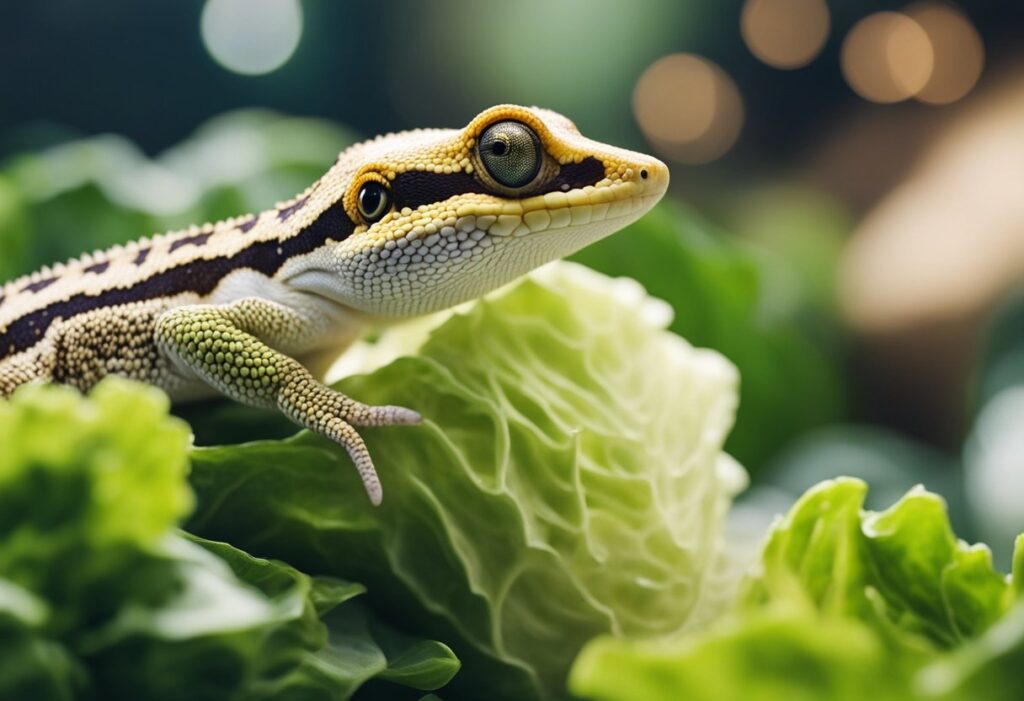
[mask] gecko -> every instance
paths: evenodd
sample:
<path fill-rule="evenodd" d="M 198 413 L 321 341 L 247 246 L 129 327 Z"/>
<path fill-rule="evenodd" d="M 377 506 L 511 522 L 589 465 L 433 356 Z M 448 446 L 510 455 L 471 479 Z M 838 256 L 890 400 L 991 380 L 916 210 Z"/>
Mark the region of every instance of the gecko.
<path fill-rule="evenodd" d="M 248 405 L 279 410 L 292 421 L 340 444 L 351 458 L 373 505 L 382 503 L 382 486 L 358 427 L 417 424 L 422 418 L 412 408 L 366 405 L 323 384 L 321 378 L 333 360 L 369 328 L 446 309 L 481 296 L 546 263 L 572 253 L 627 226 L 650 210 L 668 190 L 669 168 L 657 158 L 587 139 L 568 118 L 546 109 L 501 104 L 482 112 L 461 129 L 421 129 L 383 135 L 345 149 L 326 173 L 299 195 L 269 210 L 143 239 L 40 270 L 0 286 L 0 398 L 33 381 L 62 383 L 86 391 L 107 375 L 119 375 L 159 387 L 176 403 L 222 395 Z"/>

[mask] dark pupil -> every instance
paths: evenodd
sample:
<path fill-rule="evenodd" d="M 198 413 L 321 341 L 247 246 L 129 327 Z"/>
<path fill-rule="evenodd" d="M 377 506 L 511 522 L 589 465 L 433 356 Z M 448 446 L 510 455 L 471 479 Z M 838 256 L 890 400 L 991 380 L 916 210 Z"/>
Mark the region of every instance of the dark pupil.
<path fill-rule="evenodd" d="M 484 131 L 481 137 L 479 153 L 483 165 L 491 177 L 498 183 L 507 187 L 518 188 L 527 185 L 538 173 L 542 162 L 539 138 L 527 125 L 512 121 L 496 123 Z"/>
<path fill-rule="evenodd" d="M 361 197 L 364 212 L 368 214 L 372 214 L 376 212 L 381 200 L 381 187 L 370 185 L 363 189 Z"/>

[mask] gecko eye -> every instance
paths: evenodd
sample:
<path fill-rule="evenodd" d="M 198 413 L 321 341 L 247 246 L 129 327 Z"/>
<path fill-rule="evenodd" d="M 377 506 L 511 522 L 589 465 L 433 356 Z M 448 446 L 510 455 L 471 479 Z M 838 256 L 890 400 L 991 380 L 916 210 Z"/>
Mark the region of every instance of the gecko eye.
<path fill-rule="evenodd" d="M 368 225 L 372 224 L 380 220 L 389 211 L 391 197 L 388 189 L 379 182 L 371 180 L 365 183 L 361 188 L 358 194 L 357 205 L 360 214 Z"/>
<path fill-rule="evenodd" d="M 492 125 L 483 132 L 479 140 L 478 148 L 480 160 L 492 178 L 500 184 L 510 188 L 517 188 L 529 184 L 536 176 L 541 166 L 542 159 L 540 140 L 534 131 L 522 123 L 514 121 L 502 121 Z"/>

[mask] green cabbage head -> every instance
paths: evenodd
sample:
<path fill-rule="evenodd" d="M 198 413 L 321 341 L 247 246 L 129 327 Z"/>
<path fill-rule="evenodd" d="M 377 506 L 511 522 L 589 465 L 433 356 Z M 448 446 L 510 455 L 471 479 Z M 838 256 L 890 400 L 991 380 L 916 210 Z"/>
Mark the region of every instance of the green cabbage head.
<path fill-rule="evenodd" d="M 665 329 L 671 318 L 667 305 L 648 297 L 636 282 L 612 279 L 572 264 L 559 264 L 455 313 L 422 335 L 397 331 L 364 350 L 363 358 L 398 351 L 403 355 L 368 374 L 348 377 L 338 387 L 365 402 L 411 406 L 425 415 L 420 427 L 367 429 L 363 432 L 381 474 L 385 495 L 382 507 L 371 507 L 344 452 L 309 432 L 290 439 L 197 450 L 193 455 L 193 481 L 200 503 L 190 529 L 311 571 L 366 582 L 374 611 L 391 622 L 447 641 L 463 661 L 463 670 L 444 691 L 444 699 L 548 699 L 564 697 L 567 672 L 581 645 L 599 633 L 645 637 L 678 630 L 701 613 L 716 587 L 711 577 L 719 552 L 721 524 L 730 499 L 746 477 L 722 449 L 736 409 L 738 377 L 734 367 L 715 352 L 695 349 Z"/>

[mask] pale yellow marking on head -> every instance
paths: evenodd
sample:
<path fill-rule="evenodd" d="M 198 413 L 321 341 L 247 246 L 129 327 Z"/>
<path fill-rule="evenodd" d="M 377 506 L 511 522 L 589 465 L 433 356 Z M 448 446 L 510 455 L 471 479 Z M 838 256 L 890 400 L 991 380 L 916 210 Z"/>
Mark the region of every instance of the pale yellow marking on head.
<path fill-rule="evenodd" d="M 543 263 L 568 254 L 629 224 L 653 206 L 668 188 L 668 169 L 658 159 L 584 138 L 570 120 L 550 110 L 500 104 L 481 113 L 462 129 L 412 131 L 383 136 L 348 149 L 321 182 L 321 194 L 333 192 L 357 227 L 333 250 L 334 271 L 305 276 L 311 288 L 370 314 L 405 315 L 449 306 L 486 292 Z M 502 187 L 489 172 L 476 147 L 487 128 L 503 121 L 515 121 L 531 129 L 540 145 L 541 165 L 534 180 L 519 188 Z M 371 180 L 390 186 L 398 205 L 376 222 L 366 223 L 357 207 L 360 188 Z M 438 176 L 437 182 L 421 179 L 425 184 L 411 207 L 402 206 L 409 198 L 409 180 L 401 175 L 415 172 Z M 305 270 L 326 264 L 320 257 Z M 300 262 L 288 272 L 303 268 Z"/>

